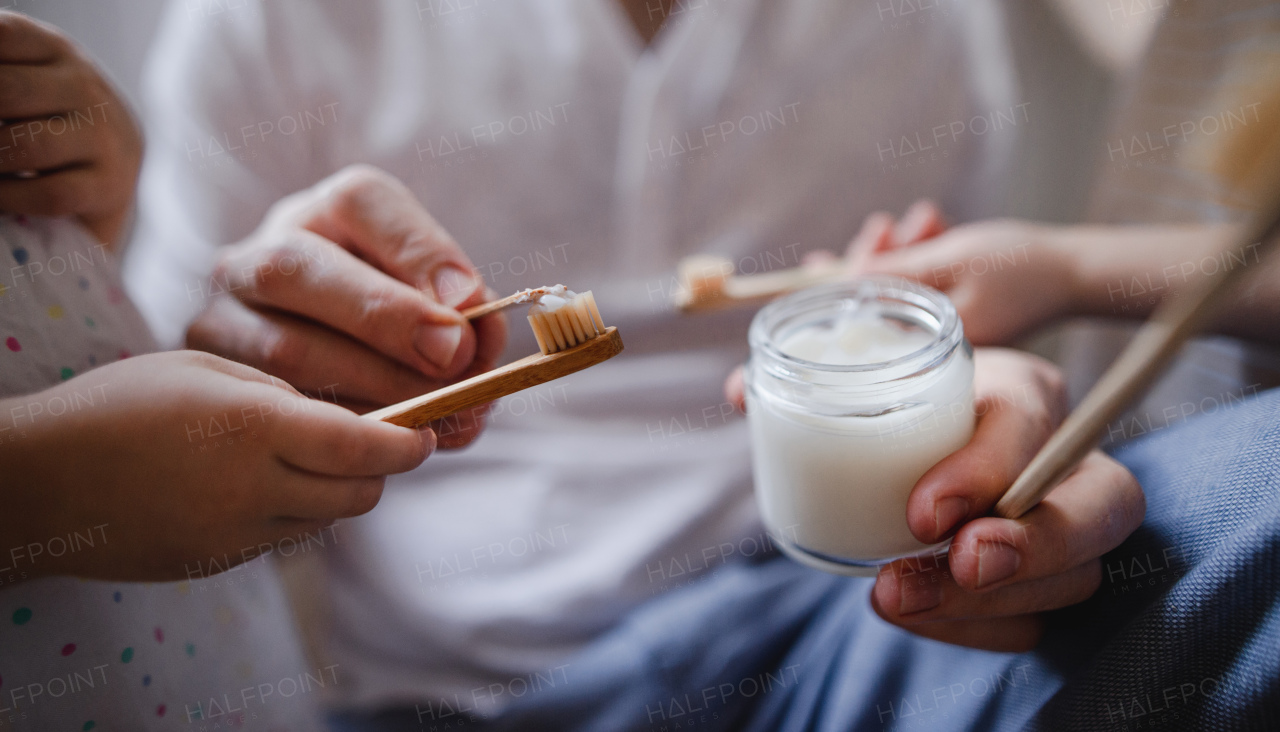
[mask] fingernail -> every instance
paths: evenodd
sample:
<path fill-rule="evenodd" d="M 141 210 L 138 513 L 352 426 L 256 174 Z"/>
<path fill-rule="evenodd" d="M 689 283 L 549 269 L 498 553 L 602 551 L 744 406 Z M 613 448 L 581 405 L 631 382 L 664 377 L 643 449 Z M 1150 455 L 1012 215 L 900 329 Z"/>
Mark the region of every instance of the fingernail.
<path fill-rule="evenodd" d="M 977 587 L 981 588 L 1004 580 L 1012 576 L 1020 566 L 1021 558 L 1019 552 L 1011 546 L 1002 543 L 980 542 L 979 548 Z"/>
<path fill-rule="evenodd" d="M 954 529 L 969 513 L 968 501 L 963 498 L 954 496 L 941 499 L 935 505 L 935 539 L 940 540 Z"/>
<path fill-rule="evenodd" d="M 431 363 L 444 370 L 449 367 L 457 350 L 462 337 L 462 329 L 460 325 L 441 326 L 437 325 L 421 325 L 416 330 L 414 336 L 414 343 L 420 354 Z"/>
<path fill-rule="evenodd" d="M 421 440 L 425 446 L 427 457 L 436 449 L 438 442 L 437 436 L 433 429 L 428 425 L 424 425 L 416 428 Z"/>
<path fill-rule="evenodd" d="M 918 577 L 900 579 L 900 605 L 899 614 L 904 615 L 920 612 L 934 608 L 941 604 L 942 598 L 942 590 L 940 584 L 927 575 Z"/>
<path fill-rule="evenodd" d="M 466 300 L 475 290 L 479 284 L 474 274 L 455 265 L 446 264 L 437 268 L 432 275 L 432 282 L 437 301 L 448 307 L 455 307 Z"/>

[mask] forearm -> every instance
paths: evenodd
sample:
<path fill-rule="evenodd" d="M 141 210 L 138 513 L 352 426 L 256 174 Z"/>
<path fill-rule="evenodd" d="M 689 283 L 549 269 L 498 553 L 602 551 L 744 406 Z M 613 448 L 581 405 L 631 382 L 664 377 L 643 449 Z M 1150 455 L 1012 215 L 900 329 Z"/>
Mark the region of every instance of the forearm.
<path fill-rule="evenodd" d="M 1166 298 L 1175 296 L 1200 278 L 1244 267 L 1255 269 L 1222 302 L 1209 327 L 1219 333 L 1265 341 L 1280 342 L 1280 260 L 1260 261 L 1261 244 L 1235 245 L 1238 227 L 1222 226 L 1143 226 L 1121 227 L 1080 226 L 1053 229 L 1050 244 L 1064 253 L 1070 265 L 1064 279 L 1071 291 L 1071 314 L 1144 319 Z"/>
<path fill-rule="evenodd" d="M 59 502 L 52 497 L 58 493 L 50 482 L 58 456 L 49 452 L 49 438 L 56 425 L 46 424 L 55 418 L 38 419 L 47 392 L 0 400 L 0 476 L 0 498 L 4 503 L 4 510 L 0 512 L 0 568 L 7 567 L 26 578 L 42 575 L 52 570 L 51 561 L 40 562 L 32 560 L 28 547 L 44 544 L 51 537 L 60 534 Z"/>

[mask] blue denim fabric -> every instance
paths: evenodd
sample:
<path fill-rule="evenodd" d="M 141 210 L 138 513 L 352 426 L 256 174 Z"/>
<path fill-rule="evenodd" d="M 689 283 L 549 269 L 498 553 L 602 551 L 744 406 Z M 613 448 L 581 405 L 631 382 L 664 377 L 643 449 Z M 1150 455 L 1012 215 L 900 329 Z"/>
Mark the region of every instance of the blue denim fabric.
<path fill-rule="evenodd" d="M 1026 655 L 973 651 L 918 638 L 882 622 L 868 607 L 869 580 L 831 577 L 779 558 L 727 566 L 696 583 L 658 597 L 609 634 L 566 663 L 564 682 L 521 698 L 498 720 L 482 720 L 463 715 L 422 719 L 413 708 L 334 717 L 334 730 L 638 730 L 646 732 L 736 730 L 1200 730 L 1280 730 L 1280 422 L 1280 390 L 1130 444 L 1116 454 L 1140 479 L 1148 496 L 1148 514 L 1141 529 L 1103 559 L 1103 586 L 1089 601 L 1050 615 L 1045 641 Z"/>

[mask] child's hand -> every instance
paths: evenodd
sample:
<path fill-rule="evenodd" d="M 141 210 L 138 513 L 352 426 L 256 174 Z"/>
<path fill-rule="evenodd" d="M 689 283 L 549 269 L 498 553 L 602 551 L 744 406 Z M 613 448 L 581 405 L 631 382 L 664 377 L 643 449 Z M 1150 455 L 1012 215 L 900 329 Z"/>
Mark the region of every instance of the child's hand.
<path fill-rule="evenodd" d="M 86 56 L 58 30 L 17 13 L 0 10 L 0 211 L 19 214 L 78 217 L 100 240 L 113 246 L 123 230 L 132 202 L 141 159 L 142 139 L 131 113 L 109 83 Z"/>
<path fill-rule="evenodd" d="M 288 385 L 251 368 L 207 354 L 187 351 L 140 356 L 100 368 L 46 391 L 0 402 L 0 424 L 27 436 L 0 447 L 4 510 L 0 514 L 0 546 L 22 550 L 3 561 L 32 575 L 61 574 L 128 580 L 163 580 L 203 576 L 254 557 L 272 542 L 304 532 L 315 533 L 338 518 L 366 513 L 379 502 L 385 475 L 407 471 L 420 464 L 435 446 L 435 435 L 362 418 L 333 404 L 304 397 Z M 97 545 L 57 557 L 34 549 L 73 532 L 101 534 Z"/>
<path fill-rule="evenodd" d="M 845 255 L 852 274 L 892 274 L 914 280 L 948 293 L 963 321 L 966 336 L 977 345 L 1004 345 L 1051 321 L 1069 314 L 1076 294 L 1071 258 L 1052 227 L 1018 220 L 991 220 L 947 228 L 937 208 L 928 200 L 915 203 L 898 222 L 884 212 L 869 216 Z"/>

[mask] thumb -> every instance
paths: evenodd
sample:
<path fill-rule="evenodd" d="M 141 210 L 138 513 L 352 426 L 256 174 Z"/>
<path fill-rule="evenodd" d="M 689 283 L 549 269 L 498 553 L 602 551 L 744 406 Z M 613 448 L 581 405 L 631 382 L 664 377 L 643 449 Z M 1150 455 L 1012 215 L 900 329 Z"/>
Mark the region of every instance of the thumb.
<path fill-rule="evenodd" d="M 193 365 L 224 374 L 245 382 L 255 382 L 285 391 L 290 395 L 301 398 L 305 396 L 291 384 L 279 378 L 247 365 L 218 356 L 214 354 L 196 350 L 181 350 L 174 353 L 187 360 Z M 148 354 L 135 360 L 140 361 L 157 354 Z"/>

